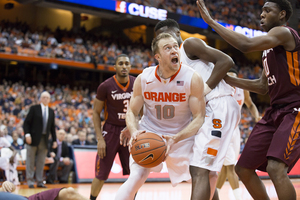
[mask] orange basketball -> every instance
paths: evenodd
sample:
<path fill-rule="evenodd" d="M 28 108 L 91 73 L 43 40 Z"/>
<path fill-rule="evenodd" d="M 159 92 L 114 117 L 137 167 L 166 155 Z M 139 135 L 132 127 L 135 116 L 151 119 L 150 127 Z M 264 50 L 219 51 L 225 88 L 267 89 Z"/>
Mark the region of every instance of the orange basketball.
<path fill-rule="evenodd" d="M 158 135 L 154 133 L 148 132 L 141 134 L 137 136 L 137 141 L 133 142 L 131 152 L 133 158 L 137 164 L 146 168 L 150 168 L 154 167 L 158 165 L 165 159 L 165 155 L 167 147 L 163 139 Z"/>

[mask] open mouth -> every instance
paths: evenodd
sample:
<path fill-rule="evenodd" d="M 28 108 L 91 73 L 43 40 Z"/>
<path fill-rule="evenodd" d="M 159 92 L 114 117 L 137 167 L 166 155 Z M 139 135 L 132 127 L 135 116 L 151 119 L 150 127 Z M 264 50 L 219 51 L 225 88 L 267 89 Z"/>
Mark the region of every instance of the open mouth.
<path fill-rule="evenodd" d="M 178 58 L 176 57 L 177 58 L 172 58 L 171 62 L 174 64 L 177 64 L 178 62 Z"/>

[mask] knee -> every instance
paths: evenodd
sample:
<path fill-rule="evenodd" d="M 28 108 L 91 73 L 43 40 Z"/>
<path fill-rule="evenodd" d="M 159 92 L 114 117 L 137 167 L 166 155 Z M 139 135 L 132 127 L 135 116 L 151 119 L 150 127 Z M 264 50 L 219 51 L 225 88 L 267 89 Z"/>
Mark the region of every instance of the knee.
<path fill-rule="evenodd" d="M 193 166 L 190 166 L 190 173 L 192 177 L 192 178 L 199 177 L 201 178 L 206 177 L 213 175 L 214 174 L 210 174 L 210 171 L 206 169 L 201 168 Z"/>
<path fill-rule="evenodd" d="M 271 178 L 273 179 L 276 178 L 281 178 L 282 176 L 286 176 L 287 174 L 288 166 L 284 163 L 280 161 L 272 160 L 268 160 L 268 166 L 267 164 L 266 170 Z"/>

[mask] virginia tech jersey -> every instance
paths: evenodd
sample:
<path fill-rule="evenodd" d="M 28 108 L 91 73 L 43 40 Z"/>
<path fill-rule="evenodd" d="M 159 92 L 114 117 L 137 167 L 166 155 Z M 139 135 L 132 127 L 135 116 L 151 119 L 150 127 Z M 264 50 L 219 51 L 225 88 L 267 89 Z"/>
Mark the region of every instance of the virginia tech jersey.
<path fill-rule="evenodd" d="M 125 87 L 120 84 L 117 80 L 115 76 L 114 76 L 102 82 L 99 86 L 97 90 L 97 94 L 96 98 L 101 101 L 105 101 L 105 106 L 104 110 L 105 114 L 105 123 L 107 123 L 119 126 L 126 126 L 125 119 L 125 115 L 127 111 L 129 104 L 130 99 L 133 92 L 133 85 L 135 78 L 136 77 L 130 76 L 127 84 Z"/>
<path fill-rule="evenodd" d="M 204 61 L 200 59 L 192 60 L 188 58 L 183 47 L 183 42 L 180 49 L 181 57 L 180 56 L 181 63 L 187 65 L 191 67 L 199 73 L 203 79 L 204 83 L 206 83 L 206 82 L 210 76 L 214 67 L 214 63 Z M 205 100 L 208 101 L 214 98 L 230 95 L 232 95 L 234 91 L 234 89 L 223 80 L 221 80 L 214 89 L 205 96 Z"/>
<path fill-rule="evenodd" d="M 296 31 L 291 28 L 286 26 L 290 31 L 294 37 L 296 46 L 293 51 L 286 51 L 281 45 L 264 51 L 262 57 L 263 66 L 265 71 L 265 74 L 268 80 L 269 92 L 270 97 L 271 101 L 271 105 L 276 104 L 283 104 L 295 102 L 300 100 L 300 74 L 299 57 L 300 43 L 300 39 Z"/>
<path fill-rule="evenodd" d="M 193 69 L 183 64 L 182 64 L 178 72 L 168 79 L 163 79 L 158 76 L 157 71 L 158 66 L 155 66 L 147 68 L 142 72 L 141 77 L 142 92 L 144 100 L 144 114 L 140 122 L 140 130 L 145 130 L 153 132 L 159 134 L 164 134 L 168 135 L 177 134 L 181 130 L 187 126 L 190 122 L 192 118 L 192 114 L 189 107 L 189 101 L 191 82 L 192 77 L 195 72 Z"/>

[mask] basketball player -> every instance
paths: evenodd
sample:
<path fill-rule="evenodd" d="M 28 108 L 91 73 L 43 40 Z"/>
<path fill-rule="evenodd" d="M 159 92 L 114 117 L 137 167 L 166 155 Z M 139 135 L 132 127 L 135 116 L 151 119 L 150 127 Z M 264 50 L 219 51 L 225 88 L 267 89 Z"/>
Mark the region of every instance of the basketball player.
<path fill-rule="evenodd" d="M 218 50 L 208 46 L 205 42 L 200 39 L 194 38 L 188 38 L 183 42 L 181 37 L 178 23 L 172 19 L 168 19 L 163 21 L 158 22 L 155 27 L 155 32 L 157 35 L 163 32 L 169 33 L 173 35 L 181 46 L 180 51 L 181 55 L 180 59 L 182 63 L 194 68 L 203 78 L 204 82 L 204 92 L 206 103 L 206 113 L 205 122 L 201 128 L 200 133 L 196 135 L 193 150 L 194 154 L 190 163 L 190 171 L 192 178 L 192 200 L 209 200 L 214 192 L 217 179 L 217 172 L 221 170 L 227 150 L 235 128 L 239 122 L 240 116 L 239 107 L 236 101 L 232 96 L 234 90 L 230 85 L 226 84 L 223 78 L 229 69 L 233 67 L 234 63 L 229 56 Z"/>
<path fill-rule="evenodd" d="M 12 183 L 8 181 L 5 181 L 0 189 L 0 200 L 23 200 L 24 198 L 30 200 L 88 200 L 88 199 L 84 197 L 77 192 L 71 187 L 67 188 L 59 188 L 51 189 L 32 195 L 28 197 L 23 197 L 19 195 L 9 194 L 5 194 L 13 192 L 16 186 Z"/>
<path fill-rule="evenodd" d="M 194 141 L 194 136 L 204 122 L 205 110 L 205 102 L 203 94 L 203 82 L 201 77 L 192 69 L 184 64 L 180 65 L 180 55 L 179 46 L 175 38 L 171 34 L 163 33 L 153 39 L 151 47 L 155 58 L 159 64 L 145 69 L 137 78 L 134 84 L 133 93 L 126 116 L 126 125 L 132 137 L 131 142 L 135 140 L 138 135 L 144 132 L 152 132 L 164 137 L 167 142 L 166 163 L 172 185 L 175 186 L 181 182 L 190 180 L 189 167 L 189 160 L 192 154 L 192 148 Z M 117 200 L 132 200 L 134 195 L 146 180 L 151 171 L 159 172 L 162 168 L 162 164 L 152 168 L 145 168 L 139 165 L 130 157 L 131 174 L 125 183 L 119 189 L 115 198 Z M 136 120 L 142 107 L 143 109 L 143 116 L 139 122 Z"/>
<path fill-rule="evenodd" d="M 129 101 L 132 94 L 133 85 L 135 78 L 129 74 L 131 67 L 129 56 L 122 54 L 116 57 L 115 68 L 116 74 L 99 85 L 97 91 L 97 95 L 94 101 L 93 116 L 93 120 L 98 141 L 97 148 L 98 150 L 96 158 L 95 170 L 96 176 L 92 182 L 90 198 L 91 200 L 95 200 L 100 192 L 105 180 L 107 180 L 109 174 L 117 152 L 119 155 L 123 170 L 123 175 L 129 175 L 129 152 L 127 147 L 120 145 L 120 134 L 122 129 L 126 126 L 125 121 L 125 115 L 129 105 Z M 101 124 L 100 113 L 105 107 L 105 115 L 106 121 L 101 132 Z"/>
<path fill-rule="evenodd" d="M 216 186 L 217 190 L 219 191 L 222 187 L 227 178 L 233 191 L 236 200 L 242 200 L 241 193 L 241 191 L 239 187 L 239 180 L 234 170 L 234 165 L 235 165 L 239 155 L 240 149 L 240 132 L 239 127 L 236 127 L 226 155 L 224 163 L 220 173 L 218 173 L 218 178 Z M 233 96 L 235 98 L 239 105 L 240 110 L 241 110 L 244 103 L 247 107 L 254 118 L 256 123 L 258 121 L 260 117 L 257 108 L 253 102 L 250 95 L 249 91 L 245 90 L 235 87 L 235 92 Z M 238 73 L 234 68 L 233 68 L 229 70 L 227 74 L 234 77 L 237 77 Z M 213 197 L 213 200 L 215 200 L 219 198 L 214 199 Z"/>
<path fill-rule="evenodd" d="M 292 6 L 288 0 L 267 0 L 262 8 L 261 19 L 261 27 L 268 33 L 262 36 L 250 38 L 231 30 L 227 29 L 212 19 L 204 4 L 203 0 L 197 0 L 197 4 L 203 19 L 224 39 L 233 46 L 243 52 L 259 51 L 263 51 L 262 60 L 264 69 L 262 75 L 259 79 L 253 80 L 242 79 L 231 77 L 225 79 L 230 84 L 243 89 L 262 94 L 269 93 L 271 107 L 267 109 L 264 116 L 256 125 L 252 131 L 239 160 L 236 166 L 236 172 L 254 199 L 269 199 L 265 187 L 257 175 L 255 170 L 267 171 L 275 187 L 279 200 L 296 200 L 296 193 L 294 187 L 287 174 L 293 167 L 299 158 L 300 154 L 300 136 L 299 131 L 300 109 L 299 62 L 300 39 L 297 32 L 285 25 L 292 13 Z"/>

